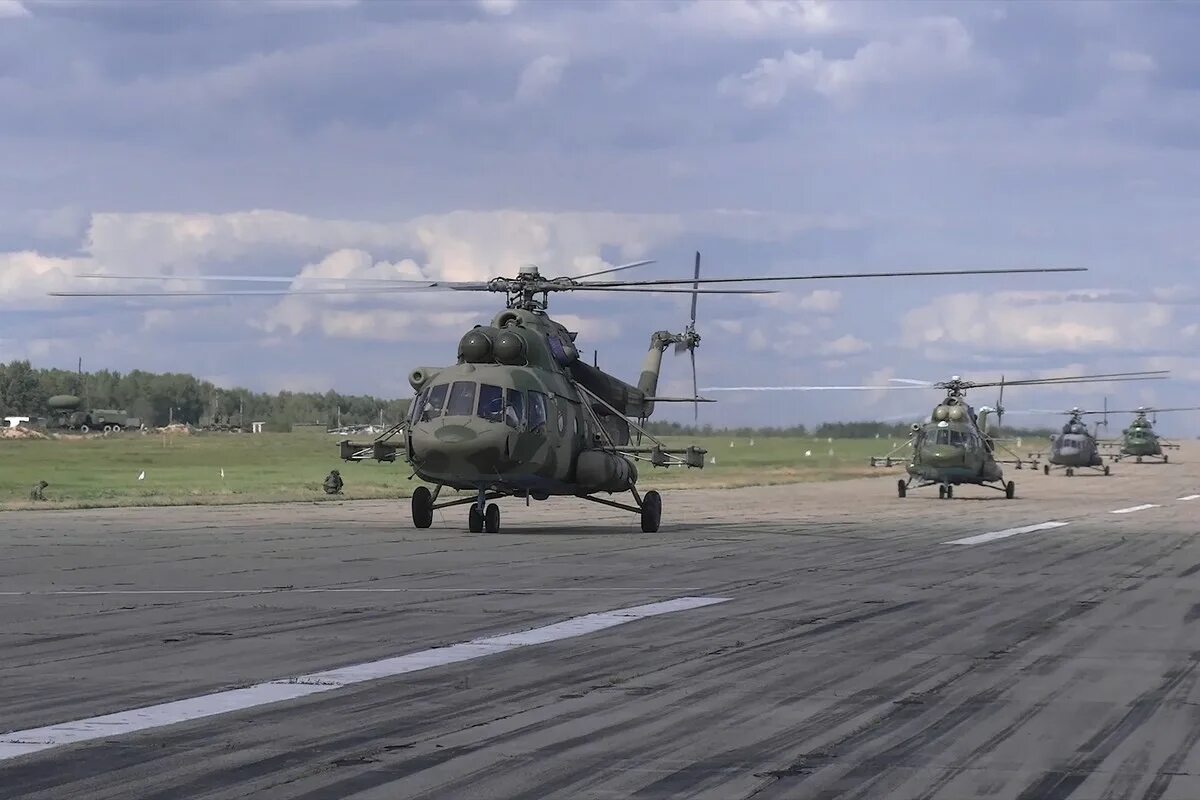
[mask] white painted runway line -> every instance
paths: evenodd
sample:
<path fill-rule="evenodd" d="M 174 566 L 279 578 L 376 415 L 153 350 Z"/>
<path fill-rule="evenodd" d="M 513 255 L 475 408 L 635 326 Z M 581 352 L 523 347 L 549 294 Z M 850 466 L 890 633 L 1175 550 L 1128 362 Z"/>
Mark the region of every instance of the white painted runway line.
<path fill-rule="evenodd" d="M 666 592 L 695 591 L 702 587 L 620 587 L 586 586 L 582 587 L 562 587 L 454 588 L 432 587 L 404 588 L 292 588 L 288 587 L 231 589 L 128 589 L 0 591 L 0 597 L 29 596 L 48 596 L 161 595 L 244 595 L 269 594 L 342 594 L 441 593 L 497 594 L 521 594 L 563 592 Z"/>
<path fill-rule="evenodd" d="M 1200 499 L 1200 494 L 1195 494 L 1193 495 L 1185 496 L 1177 499 L 1178 501 L 1185 502 Z"/>
<path fill-rule="evenodd" d="M 362 664 L 354 665 L 116 713 L 0 735 L 0 761 L 71 744 L 113 737 L 294 699 L 359 683 L 467 661 L 524 647 L 577 637 L 647 618 L 726 602 L 732 598 L 706 597 L 682 597 L 675 599 L 605 612 L 589 614 L 530 630 L 479 639 Z"/>
<path fill-rule="evenodd" d="M 970 537 L 945 542 L 942 544 L 955 545 L 975 545 L 1006 538 L 1021 534 L 1053 529 L 1068 525 L 1068 522 L 1054 521 L 982 534 Z"/>
<path fill-rule="evenodd" d="M 1143 504 L 1136 506 L 1114 510 L 1109 513 L 1114 514 L 1125 514 L 1162 507 L 1157 504 Z"/>

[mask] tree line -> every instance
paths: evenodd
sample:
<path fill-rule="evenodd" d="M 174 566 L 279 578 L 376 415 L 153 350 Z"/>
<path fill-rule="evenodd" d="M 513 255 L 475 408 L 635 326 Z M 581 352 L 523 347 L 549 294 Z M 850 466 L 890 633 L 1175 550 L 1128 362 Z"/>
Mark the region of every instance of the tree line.
<path fill-rule="evenodd" d="M 263 393 L 241 388 L 222 388 L 186 373 L 153 373 L 137 370 L 126 373 L 104 370 L 82 374 L 67 370 L 34 368 L 28 360 L 0 364 L 0 416 L 18 415 L 40 417 L 49 415 L 48 399 L 56 395 L 74 395 L 82 398 L 85 408 L 123 410 L 148 425 L 161 426 L 173 421 L 199 425 L 216 423 L 237 424 L 263 421 L 276 428 L 305 423 L 331 425 L 339 421 L 345 425 L 376 422 L 395 423 L 404 417 L 410 400 L 383 399 L 368 395 L 345 395 L 330 391 L 323 393 L 289 392 Z"/>
<path fill-rule="evenodd" d="M 775 426 L 745 427 L 715 427 L 711 424 L 699 425 L 689 425 L 676 422 L 657 421 L 648 423 L 645 428 L 652 434 L 659 436 L 707 436 L 718 435 L 738 438 L 761 437 L 805 437 L 843 439 L 886 438 L 906 438 L 911 430 L 911 423 L 902 423 L 875 421 L 837 422 L 825 422 L 811 429 L 801 424 L 783 427 Z M 1031 428 L 1004 426 L 1001 433 L 1006 437 L 1036 437 L 1050 435 L 1051 428 Z"/>

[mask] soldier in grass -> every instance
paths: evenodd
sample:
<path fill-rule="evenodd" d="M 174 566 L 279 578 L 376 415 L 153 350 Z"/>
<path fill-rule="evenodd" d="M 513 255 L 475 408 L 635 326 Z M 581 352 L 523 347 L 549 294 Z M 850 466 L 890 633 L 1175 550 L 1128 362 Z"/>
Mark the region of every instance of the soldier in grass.
<path fill-rule="evenodd" d="M 49 485 L 45 480 L 41 481 L 32 488 L 30 492 L 30 501 L 45 501 L 46 499 L 44 491 Z"/>
<path fill-rule="evenodd" d="M 339 471 L 335 469 L 331 471 L 329 475 L 325 478 L 323 485 L 324 490 L 327 495 L 341 494 L 344 483 Z"/>

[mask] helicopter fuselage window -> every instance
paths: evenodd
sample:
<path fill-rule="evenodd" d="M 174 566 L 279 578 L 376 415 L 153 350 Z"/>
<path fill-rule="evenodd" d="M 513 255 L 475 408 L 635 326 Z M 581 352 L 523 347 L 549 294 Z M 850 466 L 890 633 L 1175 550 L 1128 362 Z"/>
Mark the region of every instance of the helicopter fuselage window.
<path fill-rule="evenodd" d="M 420 419 L 421 411 L 426 405 L 430 389 L 427 386 L 423 391 L 419 392 L 412 402 L 408 417 L 410 424 L 415 422 Z"/>
<path fill-rule="evenodd" d="M 519 390 L 508 388 L 506 392 L 505 422 L 512 427 L 521 429 L 524 423 L 524 393 Z"/>
<path fill-rule="evenodd" d="M 447 416 L 472 416 L 475 408 L 475 383 L 470 381 L 455 381 L 452 386 L 449 393 L 449 398 L 445 412 Z"/>
<path fill-rule="evenodd" d="M 419 416 L 420 421 L 428 421 L 441 416 L 450 384 L 439 384 L 428 390 L 428 394 L 423 396 Z"/>
<path fill-rule="evenodd" d="M 547 420 L 547 408 L 546 397 L 543 393 L 535 391 L 529 391 L 529 398 L 528 413 L 529 427 L 530 431 L 537 433 L 544 433 Z"/>
<path fill-rule="evenodd" d="M 503 391 L 501 387 L 488 384 L 481 384 L 478 399 L 477 413 L 479 417 L 492 422 L 499 422 L 503 420 L 504 410 Z"/>

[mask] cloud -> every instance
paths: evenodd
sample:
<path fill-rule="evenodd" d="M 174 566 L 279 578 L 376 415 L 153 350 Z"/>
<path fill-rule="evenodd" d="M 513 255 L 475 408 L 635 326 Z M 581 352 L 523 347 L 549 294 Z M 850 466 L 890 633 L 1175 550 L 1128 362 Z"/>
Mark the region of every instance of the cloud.
<path fill-rule="evenodd" d="M 848 356 L 861 354 L 872 350 L 871 344 L 851 334 L 846 334 L 836 339 L 822 343 L 817 350 L 820 354 L 826 356 Z"/>
<path fill-rule="evenodd" d="M 837 4 L 820 0 L 696 0 L 678 6 L 669 13 L 668 18 L 673 27 L 692 33 L 718 34 L 724 37 L 739 37 L 790 36 L 798 34 L 823 34 L 836 31 L 844 25 Z"/>
<path fill-rule="evenodd" d="M 515 94 L 515 100 L 519 103 L 531 103 L 543 100 L 559 85 L 568 61 L 563 57 L 548 55 L 542 55 L 529 63 L 521 72 Z"/>
<path fill-rule="evenodd" d="M 512 14 L 516 9 L 518 5 L 518 0 L 477 0 L 478 6 L 487 14 L 499 16 L 506 16 Z"/>
<path fill-rule="evenodd" d="M 803 310 L 825 313 L 831 313 L 837 310 L 840 306 L 842 295 L 840 291 L 823 289 L 813 291 L 799 300 L 798 307 Z"/>
<path fill-rule="evenodd" d="M 0 0 L 0 19 L 11 18 L 20 18 L 32 16 L 31 11 L 19 0 Z"/>
<path fill-rule="evenodd" d="M 1141 74 L 1153 72 L 1157 69 L 1157 64 L 1153 56 L 1143 52 L 1124 50 L 1112 52 L 1109 57 L 1109 65 L 1115 70 L 1126 73 Z"/>
<path fill-rule="evenodd" d="M 1046 301 L 1039 304 L 1028 303 L 1029 292 L 999 292 L 994 294 L 968 293 L 944 295 L 927 304 L 906 313 L 901 320 L 901 339 L 904 346 L 942 354 L 942 358 L 961 358 L 962 349 L 1027 353 L 1084 352 L 1142 352 L 1171 346 L 1170 325 L 1173 317 L 1171 308 L 1159 304 L 1097 303 L 1082 304 Z"/>
<path fill-rule="evenodd" d="M 750 108 L 777 107 L 795 87 L 839 101 L 850 101 L 869 88 L 904 82 L 944 80 L 947 76 L 967 70 L 972 64 L 972 37 L 960 20 L 952 17 L 922 18 L 894 39 L 872 41 L 862 46 L 849 58 L 829 58 L 821 50 L 809 49 L 801 53 L 788 49 L 778 58 L 762 58 L 754 69 L 739 75 L 729 75 L 720 82 L 717 89 L 723 94 L 738 97 Z"/>

